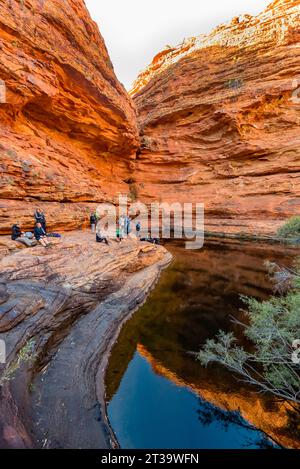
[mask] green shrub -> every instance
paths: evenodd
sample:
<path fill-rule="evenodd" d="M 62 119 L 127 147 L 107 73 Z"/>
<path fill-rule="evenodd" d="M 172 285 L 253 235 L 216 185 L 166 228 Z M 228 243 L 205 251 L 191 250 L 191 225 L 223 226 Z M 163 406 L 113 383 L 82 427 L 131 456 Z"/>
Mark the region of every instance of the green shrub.
<path fill-rule="evenodd" d="M 15 374 L 22 364 L 32 364 L 36 358 L 36 354 L 34 350 L 35 346 L 35 341 L 31 338 L 26 344 L 19 352 L 15 360 L 11 363 L 7 367 L 0 378 L 0 387 L 8 381 L 12 380 Z"/>
<path fill-rule="evenodd" d="M 300 323 L 300 291 L 299 287 L 300 271 L 299 266 L 295 265 L 295 269 L 286 269 L 283 273 L 278 266 L 276 271 L 273 265 L 273 273 L 278 282 L 283 283 L 287 286 L 287 291 L 281 296 L 273 296 L 269 300 L 261 302 L 255 299 L 244 297 L 244 301 L 247 306 L 247 319 L 243 322 L 239 320 L 238 324 L 243 327 L 244 336 L 253 344 L 250 350 L 239 344 L 238 340 L 232 332 L 228 333 L 220 331 L 216 338 L 208 340 L 198 355 L 198 360 L 205 366 L 212 362 L 219 363 L 242 377 L 245 382 L 255 385 L 260 391 L 269 393 L 286 402 L 292 402 L 296 405 L 300 405 L 300 364 L 297 360 L 293 361 L 294 343 L 299 339 Z M 289 283 L 286 282 L 286 277 L 289 277 Z"/>
<path fill-rule="evenodd" d="M 300 238 L 300 216 L 295 216 L 290 219 L 281 227 L 279 229 L 277 233 L 279 237 L 287 238 L 291 237 L 296 238 Z"/>

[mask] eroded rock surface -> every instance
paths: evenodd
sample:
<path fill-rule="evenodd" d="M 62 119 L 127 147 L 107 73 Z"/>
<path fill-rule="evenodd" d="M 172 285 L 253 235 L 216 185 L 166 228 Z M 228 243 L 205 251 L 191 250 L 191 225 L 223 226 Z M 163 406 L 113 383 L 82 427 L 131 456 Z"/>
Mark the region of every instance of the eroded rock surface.
<path fill-rule="evenodd" d="M 29 363 L 22 363 L 9 380 L 0 385 L 0 447 L 25 447 L 32 446 L 55 447 L 105 447 L 110 445 L 110 436 L 105 421 L 105 413 L 97 411 L 103 404 L 103 389 L 96 390 L 96 381 L 100 381 L 105 359 L 123 321 L 142 302 L 157 279 L 162 268 L 170 262 L 171 256 L 163 247 L 142 243 L 132 238 L 119 243 L 112 241 L 109 246 L 96 243 L 92 234 L 87 232 L 71 232 L 49 249 L 40 247 L 18 250 L 2 257 L 0 261 L 0 339 L 5 340 L 7 349 L 7 365 L 0 365 L 0 380 L 5 368 L 10 370 L 24 348 L 30 343 L 35 353 Z"/>

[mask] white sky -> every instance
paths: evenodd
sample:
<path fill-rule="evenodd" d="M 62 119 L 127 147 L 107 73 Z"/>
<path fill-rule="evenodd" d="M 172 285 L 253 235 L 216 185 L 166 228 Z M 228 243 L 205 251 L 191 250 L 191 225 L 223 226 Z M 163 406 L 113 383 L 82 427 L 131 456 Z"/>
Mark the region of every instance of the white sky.
<path fill-rule="evenodd" d="M 173 46 L 179 44 L 185 38 L 209 32 L 213 28 L 219 24 L 229 21 L 235 16 L 246 13 L 254 15 L 259 14 L 272 0 L 125 0 L 85 0 L 87 6 L 93 19 L 98 23 L 100 31 L 103 36 L 117 75 L 120 81 L 129 89 L 140 71 L 144 69 L 152 60 L 154 56 L 168 44 Z"/>

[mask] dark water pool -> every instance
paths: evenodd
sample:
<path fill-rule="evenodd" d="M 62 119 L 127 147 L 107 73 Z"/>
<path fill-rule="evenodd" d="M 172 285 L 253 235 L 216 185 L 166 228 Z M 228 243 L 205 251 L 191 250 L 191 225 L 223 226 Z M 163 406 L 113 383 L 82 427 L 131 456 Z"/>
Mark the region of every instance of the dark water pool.
<path fill-rule="evenodd" d="M 231 316 L 239 316 L 242 305 L 240 294 L 266 299 L 271 291 L 271 284 L 264 265 L 266 259 L 290 265 L 295 253 L 275 246 L 243 244 L 234 242 L 221 244 L 210 240 L 201 251 L 188 251 L 179 243 L 174 242 L 166 245 L 175 257 L 172 265 L 163 273 L 157 286 L 145 304 L 124 326 L 118 341 L 113 350 L 106 377 L 108 415 L 113 429 L 122 448 L 183 448 L 187 449 L 216 448 L 261 448 L 272 447 L 278 443 L 291 446 L 292 439 L 286 430 L 286 419 L 285 410 L 271 400 L 256 393 L 255 389 L 247 387 L 224 369 L 215 367 L 203 368 L 190 352 L 198 351 L 207 338 L 213 337 L 219 329 L 232 330 Z"/>

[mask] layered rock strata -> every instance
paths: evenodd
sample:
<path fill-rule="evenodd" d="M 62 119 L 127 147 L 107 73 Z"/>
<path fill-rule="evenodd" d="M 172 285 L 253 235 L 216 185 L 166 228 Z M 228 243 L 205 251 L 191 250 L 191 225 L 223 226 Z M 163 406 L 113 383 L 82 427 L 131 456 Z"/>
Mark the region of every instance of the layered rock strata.
<path fill-rule="evenodd" d="M 47 213 L 50 227 L 78 228 L 87 221 L 89 212 L 94 209 L 96 203 L 109 200 L 119 192 L 127 194 L 129 190 L 127 181 L 131 174 L 131 166 L 139 144 L 134 107 L 125 90 L 116 77 L 103 39 L 96 24 L 92 21 L 83 0 L 10 0 L 0 3 L 0 221 L 0 233 L 7 233 L 17 218 L 26 228 L 31 228 L 34 208 L 40 206 Z"/>
<path fill-rule="evenodd" d="M 161 269 L 170 262 L 171 256 L 163 247 L 155 246 L 132 239 L 127 239 L 120 244 L 112 241 L 109 247 L 93 242 L 93 234 L 73 232 L 47 250 L 41 247 L 11 251 L 11 245 L 8 240 L 9 255 L 2 254 L 0 263 L 0 339 L 6 342 L 7 364 L 0 367 L 0 448 L 44 447 L 51 448 L 99 448 L 113 445 L 113 439 L 106 421 L 104 405 L 104 389 L 100 386 L 108 354 L 122 324 L 143 301 L 159 276 Z"/>
<path fill-rule="evenodd" d="M 209 34 L 185 40 L 179 46 L 161 51 L 149 66 L 138 78 L 133 87 L 131 94 L 137 107 L 141 139 L 141 151 L 136 164 L 136 187 L 141 199 L 151 201 L 159 197 L 162 202 L 204 202 L 206 209 L 206 225 L 208 230 L 228 232 L 273 233 L 286 218 L 299 213 L 300 207 L 300 143 L 299 130 L 300 90 L 299 64 L 300 52 L 300 9 L 298 0 L 276 0 L 263 13 L 255 17 L 247 15 L 234 18 L 231 23 L 221 25 Z"/>

